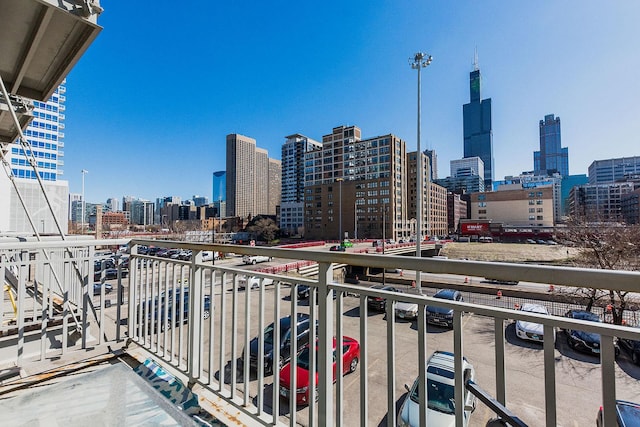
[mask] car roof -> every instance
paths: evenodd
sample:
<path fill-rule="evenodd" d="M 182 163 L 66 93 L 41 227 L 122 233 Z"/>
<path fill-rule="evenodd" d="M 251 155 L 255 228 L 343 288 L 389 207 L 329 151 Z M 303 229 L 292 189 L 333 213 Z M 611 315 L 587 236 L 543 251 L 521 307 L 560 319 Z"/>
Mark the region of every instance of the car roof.
<path fill-rule="evenodd" d="M 640 424 L 640 405 L 629 401 L 617 400 L 616 405 L 619 415 L 623 422 L 623 426 L 634 426 Z"/>
<path fill-rule="evenodd" d="M 447 299 L 454 300 L 455 296 L 458 292 L 458 291 L 450 289 L 441 289 L 433 296 L 436 298 Z"/>
<path fill-rule="evenodd" d="M 548 314 L 548 310 L 543 305 L 532 303 L 526 303 L 521 306 L 521 311 L 532 312 L 537 313 Z"/>
<path fill-rule="evenodd" d="M 600 318 L 594 313 L 584 310 L 571 310 L 567 313 L 569 317 L 580 320 L 585 320 L 597 322 L 600 322 Z"/>
<path fill-rule="evenodd" d="M 454 380 L 454 353 L 443 351 L 436 351 L 429 357 L 427 371 L 430 376 L 437 376 L 439 380 L 452 384 Z M 465 357 L 463 359 L 463 366 L 465 370 L 472 367 Z"/>

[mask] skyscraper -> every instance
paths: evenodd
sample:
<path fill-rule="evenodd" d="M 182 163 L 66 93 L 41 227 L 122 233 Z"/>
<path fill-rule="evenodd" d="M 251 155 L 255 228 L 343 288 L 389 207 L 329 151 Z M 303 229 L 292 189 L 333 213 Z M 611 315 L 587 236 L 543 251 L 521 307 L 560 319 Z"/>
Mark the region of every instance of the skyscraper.
<path fill-rule="evenodd" d="M 68 181 L 60 179 L 63 172 L 61 168 L 64 144 L 63 137 L 66 87 L 63 82 L 46 102 L 34 101 L 33 119 L 23 133 L 30 145 L 30 150 L 37 163 L 38 174 L 43 183 L 58 223 L 65 235 L 68 231 L 69 203 L 69 192 Z M 30 164 L 28 155 L 17 140 L 7 146 L 7 157 L 19 191 L 39 233 L 59 233 L 37 179 L 36 175 Z M 0 198 L 4 201 L 0 205 L 0 231 L 7 231 L 33 233 L 33 229 L 16 191 L 3 172 L 0 176 Z"/>
<path fill-rule="evenodd" d="M 568 148 L 561 148 L 561 133 L 560 118 L 551 114 L 545 116 L 544 120 L 540 120 L 539 125 L 540 150 L 534 152 L 534 173 L 537 175 L 551 175 L 558 172 L 563 178 L 569 175 L 568 158 Z"/>
<path fill-rule="evenodd" d="M 282 146 L 281 159 L 282 157 L 281 188 L 280 227 L 283 232 L 292 235 L 302 235 L 304 231 L 304 196 L 305 174 L 305 153 L 315 151 L 320 153 L 323 145 L 319 142 L 300 134 L 293 134 L 286 137 L 286 141 Z"/>
<path fill-rule="evenodd" d="M 226 202 L 226 171 L 217 171 L 213 173 L 213 202 L 221 202 L 219 201 Z"/>
<path fill-rule="evenodd" d="M 470 74 L 470 102 L 463 106 L 464 157 L 480 157 L 484 163 L 484 174 L 485 188 L 490 189 L 494 178 L 494 165 L 492 135 L 491 102 L 490 98 L 481 100 L 481 77 L 476 57 L 474 64 L 474 69 Z"/>
<path fill-rule="evenodd" d="M 226 156 L 227 186 L 226 190 L 227 200 L 227 215 L 245 218 L 250 214 L 255 215 L 254 194 L 255 183 L 256 143 L 255 139 L 237 134 L 231 134 L 226 136 Z"/>
<path fill-rule="evenodd" d="M 275 210 L 270 212 L 269 201 L 270 161 L 267 150 L 257 147 L 255 139 L 238 134 L 229 134 L 226 138 L 226 212 L 228 216 L 236 216 L 245 219 L 262 214 L 276 214 Z"/>

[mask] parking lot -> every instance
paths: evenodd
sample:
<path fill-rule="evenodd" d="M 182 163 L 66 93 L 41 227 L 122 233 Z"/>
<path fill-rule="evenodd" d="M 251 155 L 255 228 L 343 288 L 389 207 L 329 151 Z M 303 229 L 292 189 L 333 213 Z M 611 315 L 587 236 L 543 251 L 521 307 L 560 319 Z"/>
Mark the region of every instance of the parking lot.
<path fill-rule="evenodd" d="M 568 347 L 563 332 L 558 331 L 556 343 L 556 380 L 558 425 L 565 426 L 593 425 L 601 400 L 600 364 L 598 357 L 577 353 Z M 544 424 L 544 397 L 543 354 L 541 345 L 520 340 L 516 337 L 513 323 L 505 323 L 506 333 L 507 395 L 507 407 L 531 426 Z M 385 314 L 370 312 L 368 316 L 368 425 L 386 424 L 387 392 L 386 326 Z M 463 318 L 464 355 L 475 367 L 477 384 L 495 396 L 495 372 L 493 332 L 493 319 L 467 314 Z M 405 384 L 411 385 L 417 375 L 417 323 L 398 319 L 395 330 L 396 398 L 396 412 L 406 395 Z M 633 365 L 624 352 L 616 364 L 616 390 L 618 399 L 640 401 L 640 367 Z M 358 366 L 356 372 L 344 377 L 344 425 L 359 425 L 360 403 L 360 375 L 363 367 Z M 231 330 L 227 331 L 225 349 L 225 380 L 229 382 L 231 369 L 236 366 L 243 349 L 245 291 L 239 291 L 237 302 L 239 329 L 237 353 L 231 358 Z M 343 316 L 344 334 L 360 341 L 360 297 L 348 296 L 344 298 Z M 447 329 L 429 325 L 427 329 L 427 353 L 437 350 L 453 351 L 453 332 Z M 231 326 L 231 286 L 228 282 L 223 291 L 218 285 L 213 293 L 214 314 L 211 319 L 215 326 L 220 322 L 221 297 L 225 297 L 227 326 Z M 479 401 L 470 419 L 470 426 L 483 426 L 495 415 Z M 258 334 L 259 290 L 250 291 L 251 316 L 250 339 Z M 273 320 L 274 287 L 265 288 L 265 326 Z M 266 376 L 264 382 L 264 411 L 270 414 L 273 376 Z M 281 288 L 281 317 L 290 313 L 290 302 L 288 285 Z M 253 373 L 250 382 L 251 401 L 257 405 L 258 382 Z M 298 408 L 297 421 L 303 425 L 308 425 L 309 408 Z M 286 423 L 289 411 L 287 402 L 280 400 L 281 420 Z M 209 321 L 204 321 L 204 348 L 209 349 Z M 298 306 L 299 312 L 309 313 L 308 301 L 301 301 Z M 239 393 L 243 390 L 242 372 L 236 371 L 240 380 L 238 385 Z M 106 314 L 115 318 L 114 306 Z M 219 334 L 216 326 L 214 341 L 219 340 Z M 221 366 L 215 355 L 215 366 Z M 220 373 L 215 371 L 214 376 L 219 379 Z"/>

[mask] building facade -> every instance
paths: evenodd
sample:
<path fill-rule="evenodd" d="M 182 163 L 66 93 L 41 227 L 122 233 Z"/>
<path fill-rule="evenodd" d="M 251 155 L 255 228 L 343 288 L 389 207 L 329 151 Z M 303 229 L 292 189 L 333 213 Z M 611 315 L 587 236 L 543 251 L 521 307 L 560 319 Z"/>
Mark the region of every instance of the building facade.
<path fill-rule="evenodd" d="M 282 164 L 280 160 L 269 158 L 268 171 L 268 209 L 266 213 L 270 215 L 276 215 L 277 210 L 281 203 L 282 175 Z"/>
<path fill-rule="evenodd" d="M 636 225 L 640 224 L 640 187 L 632 192 L 624 196 L 621 200 L 621 216 L 624 222 L 630 225 Z"/>
<path fill-rule="evenodd" d="M 553 186 L 548 186 L 529 189 L 518 189 L 470 194 L 471 214 L 471 220 L 485 220 L 502 223 L 506 225 L 515 226 L 550 227 L 554 225 L 554 209 Z"/>
<path fill-rule="evenodd" d="M 519 189 L 532 189 L 551 186 L 553 193 L 554 215 L 554 224 L 562 222 L 563 210 L 562 187 L 563 177 L 557 172 L 550 175 L 537 175 L 529 173 L 522 174 L 518 176 L 506 176 L 504 180 L 494 182 L 494 190 L 499 191 Z"/>
<path fill-rule="evenodd" d="M 590 222 L 608 221 L 613 222 L 623 221 L 622 210 L 622 200 L 636 189 L 636 184 L 633 182 L 615 182 L 617 183 L 599 184 L 589 184 L 573 187 L 570 192 L 569 201 L 569 214 L 574 218 Z"/>
<path fill-rule="evenodd" d="M 467 201 L 462 199 L 461 194 L 454 193 L 447 191 L 447 218 L 448 234 L 458 233 L 459 229 L 460 221 L 468 218 L 467 211 Z"/>
<path fill-rule="evenodd" d="M 544 116 L 544 120 L 539 121 L 540 150 L 534 152 L 534 175 L 550 175 L 558 173 L 563 177 L 569 176 L 568 147 L 561 147 L 561 128 L 560 117 L 556 117 L 552 114 Z"/>
<path fill-rule="evenodd" d="M 491 99 L 481 99 L 481 75 L 476 63 L 474 70 L 470 74 L 470 102 L 463 106 L 464 158 L 480 157 L 484 163 L 484 174 L 485 188 L 491 189 L 494 176 L 494 164 L 493 151 L 492 130 Z"/>
<path fill-rule="evenodd" d="M 226 202 L 226 171 L 217 171 L 213 173 L 213 190 L 212 197 L 213 195 L 212 202 L 221 201 Z"/>
<path fill-rule="evenodd" d="M 328 239 L 349 238 L 389 238 L 398 239 L 407 233 L 406 191 L 405 170 L 406 172 L 405 142 L 392 134 L 361 140 L 361 130 L 354 126 L 348 127 L 340 126 L 333 129 L 331 134 L 323 136 L 322 148 L 305 153 L 305 174 L 304 205 L 305 237 L 309 239 L 322 238 Z"/>
<path fill-rule="evenodd" d="M 34 101 L 33 118 L 24 132 L 37 166 L 38 174 L 43 184 L 52 209 L 49 208 L 29 159 L 29 153 L 25 151 L 17 140 L 7 146 L 6 157 L 15 180 L 16 186 L 26 206 L 27 214 L 13 185 L 4 173 L 0 175 L 0 199 L 4 201 L 0 205 L 0 232 L 34 233 L 34 226 L 40 234 L 57 234 L 59 231 L 56 225 L 56 220 L 65 235 L 68 231 L 69 206 L 70 207 L 68 182 L 62 179 L 63 172 L 65 103 L 66 99 L 66 88 L 63 82 L 46 102 Z M 33 228 L 29 220 L 30 215 L 33 222 Z M 55 220 L 50 211 L 54 212 Z"/>
<path fill-rule="evenodd" d="M 291 236 L 304 236 L 304 197 L 306 161 L 304 156 L 309 152 L 320 152 L 323 145 L 319 142 L 300 134 L 293 134 L 286 137 L 286 142 L 282 145 L 281 162 L 282 167 L 281 184 L 281 199 L 279 215 L 280 226 L 281 232 Z"/>
<path fill-rule="evenodd" d="M 252 138 L 237 134 L 231 134 L 226 136 L 226 180 L 227 216 L 238 216 L 242 218 L 246 218 L 250 215 L 256 215 L 254 195 L 256 174 L 256 141 Z"/>
<path fill-rule="evenodd" d="M 628 157 L 611 159 L 599 160 L 594 161 L 588 168 L 589 185 L 601 184 L 612 183 L 623 179 L 627 176 L 640 175 L 640 156 L 635 156 L 633 157 Z"/>

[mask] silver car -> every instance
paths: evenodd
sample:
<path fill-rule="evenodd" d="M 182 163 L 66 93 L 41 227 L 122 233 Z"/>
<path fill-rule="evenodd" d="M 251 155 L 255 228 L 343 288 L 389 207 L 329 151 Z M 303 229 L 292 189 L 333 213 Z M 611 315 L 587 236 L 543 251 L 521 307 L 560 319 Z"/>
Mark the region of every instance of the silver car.
<path fill-rule="evenodd" d="M 455 426 L 454 361 L 453 353 L 440 351 L 436 351 L 429 358 L 427 364 L 427 425 L 441 427 Z M 420 411 L 419 404 L 419 377 L 414 382 L 412 387 L 404 386 L 410 392 L 401 406 L 397 421 L 398 427 L 416 427 L 420 425 L 419 415 Z M 475 408 L 475 396 L 465 388 L 464 393 L 464 416 L 463 425 L 467 427 L 471 413 Z M 464 382 L 475 380 L 475 370 L 465 357 L 463 358 Z"/>
<path fill-rule="evenodd" d="M 516 334 L 520 339 L 538 342 L 542 342 L 544 338 L 544 327 L 542 324 L 521 320 L 517 320 L 515 326 Z M 526 303 L 521 306 L 520 310 L 526 312 L 536 313 L 548 315 L 548 310 L 542 305 L 531 303 Z"/>

